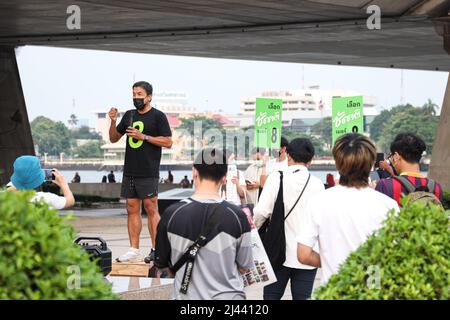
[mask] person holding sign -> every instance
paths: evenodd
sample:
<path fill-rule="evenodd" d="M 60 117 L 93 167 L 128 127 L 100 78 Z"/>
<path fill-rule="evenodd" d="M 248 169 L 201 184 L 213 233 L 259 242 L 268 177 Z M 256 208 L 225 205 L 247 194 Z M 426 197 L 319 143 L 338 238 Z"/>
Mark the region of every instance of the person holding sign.
<path fill-rule="evenodd" d="M 284 171 L 288 166 L 287 149 L 289 142 L 286 138 L 282 136 L 280 140 L 281 140 L 279 149 L 273 149 L 272 152 L 275 157 L 274 159 L 267 160 L 267 158 L 263 158 L 263 162 L 262 171 L 260 178 L 260 186 L 263 188 L 268 177 L 271 173 L 279 171 Z"/>
<path fill-rule="evenodd" d="M 234 153 L 229 149 L 226 153 L 228 158 L 228 164 L 227 177 L 225 187 L 225 194 L 223 194 L 223 198 L 227 201 L 239 206 L 245 201 L 246 184 L 245 179 L 244 173 L 238 170 L 237 164 Z"/>

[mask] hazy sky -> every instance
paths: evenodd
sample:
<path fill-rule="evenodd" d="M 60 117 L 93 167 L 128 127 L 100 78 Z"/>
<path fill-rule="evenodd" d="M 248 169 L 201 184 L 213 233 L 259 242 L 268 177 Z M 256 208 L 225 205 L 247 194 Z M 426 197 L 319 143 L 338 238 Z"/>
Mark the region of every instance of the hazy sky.
<path fill-rule="evenodd" d="M 67 122 L 70 114 L 75 113 L 79 119 L 89 118 L 91 127 L 95 125 L 93 111 L 106 110 L 111 106 L 127 109 L 132 107 L 131 87 L 133 79 L 149 81 L 154 86 L 154 92 L 166 90 L 183 91 L 188 94 L 188 104 L 194 106 L 199 110 L 216 110 L 221 109 L 235 113 L 239 112 L 240 98 L 257 95 L 265 90 L 278 89 L 298 89 L 302 87 L 302 66 L 304 71 L 304 86 L 319 85 L 321 89 L 337 89 L 356 90 L 363 94 L 377 96 L 379 107 L 390 107 L 400 103 L 401 95 L 400 83 L 401 71 L 397 69 L 370 68 L 236 60 L 185 57 L 56 48 L 28 46 L 17 49 L 17 58 L 30 121 L 40 115 Z M 440 106 L 443 99 L 448 73 L 444 72 L 404 70 L 404 100 L 420 107 L 429 97 Z M 75 98 L 75 109 L 72 105 Z"/>

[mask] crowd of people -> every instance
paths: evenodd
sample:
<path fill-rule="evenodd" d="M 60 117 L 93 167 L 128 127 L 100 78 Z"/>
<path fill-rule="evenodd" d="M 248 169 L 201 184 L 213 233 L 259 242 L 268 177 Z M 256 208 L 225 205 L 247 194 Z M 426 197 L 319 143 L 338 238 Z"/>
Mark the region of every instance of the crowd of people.
<path fill-rule="evenodd" d="M 289 282 L 293 300 L 310 298 L 318 267 L 322 269 L 321 284 L 326 283 L 351 253 L 379 228 L 389 212 L 398 212 L 403 203 L 402 195 L 418 194 L 439 205 L 444 192 L 439 183 L 421 175 L 419 163 L 426 148 L 424 141 L 413 133 L 398 134 L 391 143 L 389 157 L 377 160 L 377 147 L 368 137 L 355 133 L 342 135 L 335 143 L 332 151 L 339 177 L 328 175 L 325 184 L 309 170 L 315 151 L 310 139 L 299 138 L 288 141 L 282 137 L 280 147 L 270 155 L 260 148 L 255 148 L 252 153 L 253 163 L 244 171 L 238 170 L 236 156 L 232 151 L 210 148 L 204 149 L 196 156 L 192 170 L 192 182 L 186 175 L 180 183 L 183 188 L 194 187 L 194 195 L 167 208 L 160 218 L 157 201 L 161 154 L 161 149 L 172 147 L 171 130 L 165 114 L 151 106 L 153 88 L 146 81 L 133 84 L 133 100 L 136 110 L 128 110 L 117 125 L 117 108 L 108 111 L 111 122 L 109 134 L 111 142 L 116 142 L 124 135 L 128 135 L 121 194 L 126 200 L 130 246 L 128 252 L 117 258 L 117 262 L 153 262 L 159 274 L 174 275 L 174 299 L 245 299 L 244 284 L 241 276 L 253 266 L 251 227 L 242 206 L 253 209 L 253 223 L 257 227 L 277 280 L 263 289 L 264 299 L 281 299 Z M 66 181 L 58 170 L 54 170 L 52 181 L 62 189 L 63 197 L 39 191 L 46 177 L 37 157 L 23 156 L 15 161 L 9 190 L 38 190 L 32 201 L 44 201 L 56 209 L 73 206 L 74 199 Z M 141 209 L 142 204 L 147 213 L 153 249 L 145 258 L 138 248 L 142 226 Z M 116 182 L 112 170 L 107 178 L 111 182 Z M 173 183 L 173 176 L 170 170 L 166 183 Z M 372 179 L 374 171 L 379 177 Z"/>
<path fill-rule="evenodd" d="M 314 155 L 314 147 L 309 139 L 299 138 L 286 143 L 274 154 L 279 156 L 270 162 L 264 160 L 264 150 L 254 149 L 254 162 L 243 174 L 237 170 L 234 153 L 222 154 L 220 150 L 204 151 L 199 156 L 214 154 L 216 162 L 197 158 L 194 166 L 195 194 L 188 199 L 168 208 L 159 225 L 156 243 L 156 267 L 170 270 L 193 244 L 207 221 L 211 220 L 215 209 L 220 210 L 222 217 L 212 233 L 205 241 L 206 250 L 199 250 L 189 289 L 183 298 L 181 289 L 186 280 L 182 271 L 175 272 L 175 298 L 201 299 L 244 298 L 243 286 L 234 286 L 239 272 L 244 273 L 249 266 L 251 251 L 247 250 L 249 243 L 242 206 L 249 203 L 253 204 L 254 222 L 259 229 L 264 229 L 265 222 L 271 221 L 261 235 L 267 238 L 263 242 L 278 280 L 263 289 L 264 299 L 281 299 L 289 282 L 293 300 L 303 300 L 311 296 L 317 269 L 322 268 L 321 283 L 325 284 L 332 275 L 338 272 L 340 264 L 379 227 L 390 211 L 398 212 L 402 205 L 401 196 L 419 191 L 434 195 L 437 204 L 442 200 L 442 188 L 438 183 L 421 175 L 419 162 L 425 150 L 425 144 L 421 138 L 410 132 L 396 136 L 391 145 L 391 153 L 384 162 L 389 166 L 392 176 L 370 181 L 370 174 L 376 170 L 375 166 L 377 151 L 375 144 L 366 136 L 358 134 L 347 134 L 340 137 L 334 145 L 333 154 L 339 176 L 335 181 L 333 177 L 328 177 L 326 186 L 308 170 Z M 408 186 L 400 179 L 407 179 L 414 188 Z M 218 260 L 222 268 L 216 268 Z M 213 251 L 219 247 L 222 251 Z"/>

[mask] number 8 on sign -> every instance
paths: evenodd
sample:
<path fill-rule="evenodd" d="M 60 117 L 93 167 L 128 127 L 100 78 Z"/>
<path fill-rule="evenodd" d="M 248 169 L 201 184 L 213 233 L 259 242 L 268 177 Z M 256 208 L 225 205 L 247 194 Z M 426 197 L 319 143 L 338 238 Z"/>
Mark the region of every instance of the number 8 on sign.
<path fill-rule="evenodd" d="M 277 128 L 272 128 L 272 134 L 271 139 L 272 143 L 276 143 L 277 139 Z"/>

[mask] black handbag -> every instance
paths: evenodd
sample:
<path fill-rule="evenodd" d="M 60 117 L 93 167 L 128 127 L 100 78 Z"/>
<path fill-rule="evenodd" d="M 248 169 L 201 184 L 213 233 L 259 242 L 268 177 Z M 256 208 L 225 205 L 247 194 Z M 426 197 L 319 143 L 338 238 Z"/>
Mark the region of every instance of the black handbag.
<path fill-rule="evenodd" d="M 280 174 L 280 184 L 278 194 L 276 199 L 271 217 L 265 221 L 258 231 L 259 233 L 265 249 L 273 268 L 278 269 L 282 266 L 286 259 L 286 249 L 285 226 L 285 221 L 293 211 L 303 194 L 310 180 L 310 174 L 302 191 L 293 206 L 286 216 L 285 214 L 283 192 L 283 172 L 279 170 Z M 298 170 L 293 173 L 300 171 Z"/>

